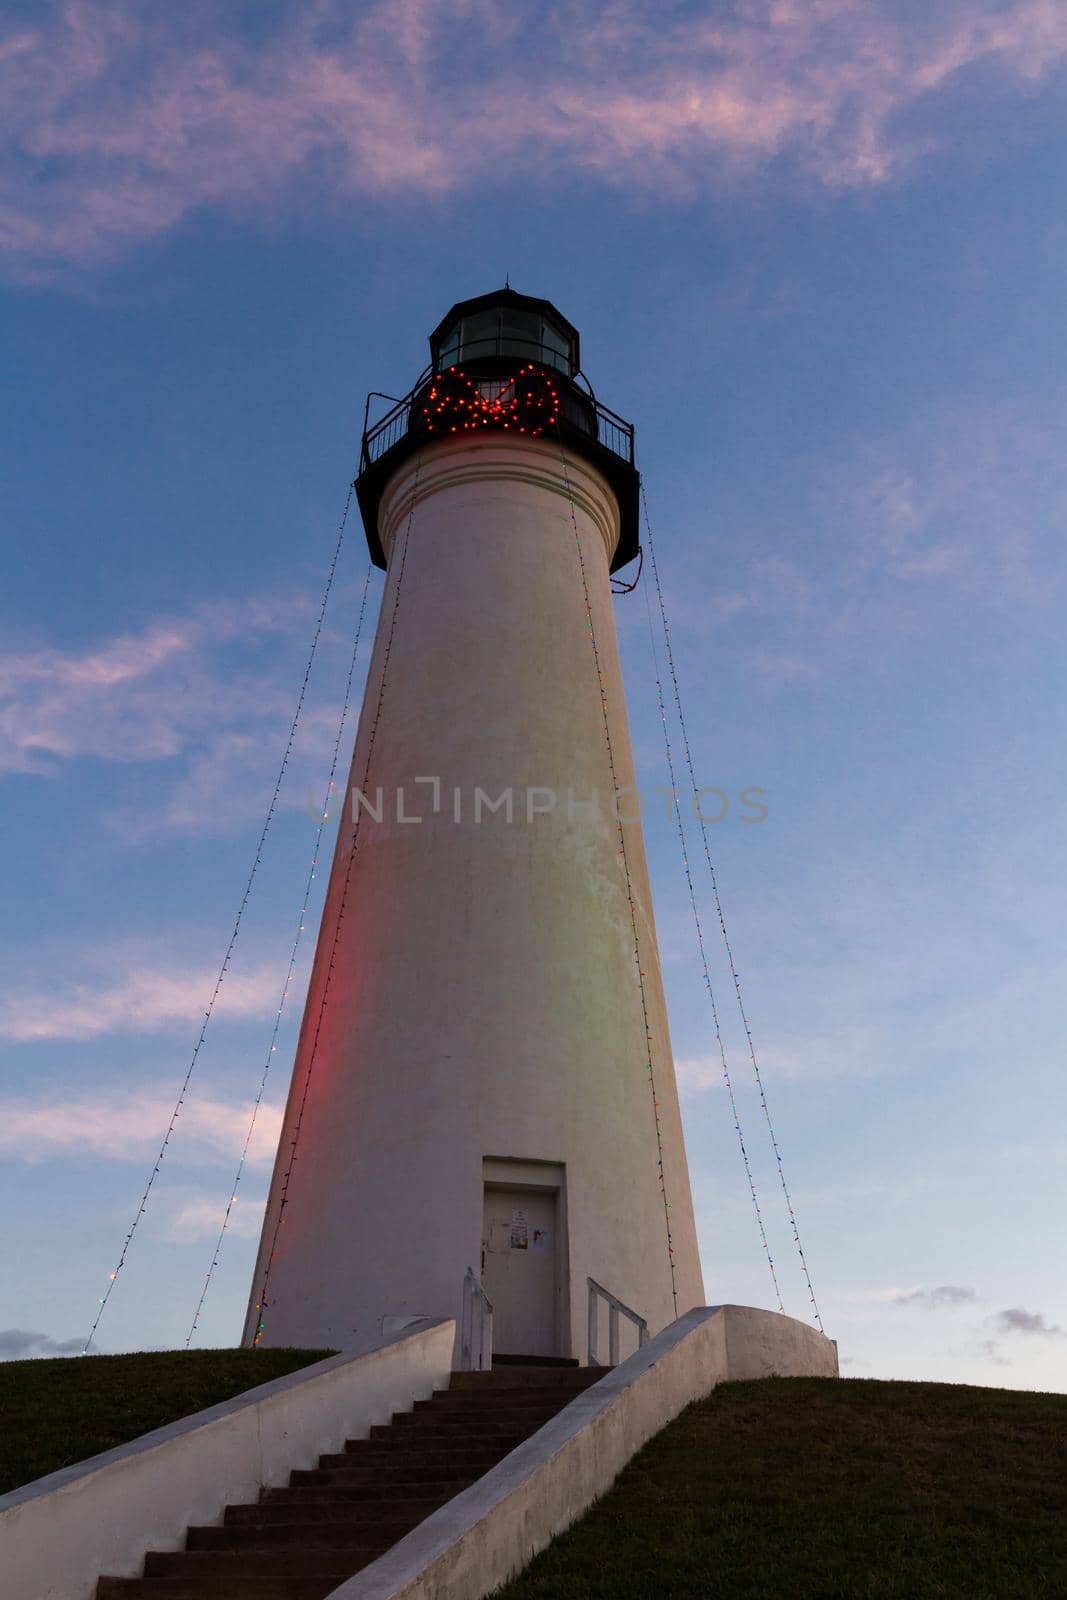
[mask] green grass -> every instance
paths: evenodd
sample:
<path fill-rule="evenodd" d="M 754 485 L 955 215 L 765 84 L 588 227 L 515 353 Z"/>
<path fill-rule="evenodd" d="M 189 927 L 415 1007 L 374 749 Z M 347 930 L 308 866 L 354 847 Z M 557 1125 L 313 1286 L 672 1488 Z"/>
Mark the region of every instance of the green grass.
<path fill-rule="evenodd" d="M 333 1352 L 270 1348 L 257 1350 L 221 1349 L 0 1362 L 0 1494 L 131 1439 L 305 1366 Z"/>
<path fill-rule="evenodd" d="M 1062 1600 L 1067 1594 L 1067 1396 L 949 1385 L 861 1380 L 770 1379 L 723 1385 L 707 1400 L 694 1405 L 636 1456 L 607 1495 L 531 1564 L 523 1575 L 498 1592 L 501 1600 L 712 1600 L 716 1597 L 759 1597 L 765 1600 L 921 1600 L 936 1596 L 972 1600 Z"/>

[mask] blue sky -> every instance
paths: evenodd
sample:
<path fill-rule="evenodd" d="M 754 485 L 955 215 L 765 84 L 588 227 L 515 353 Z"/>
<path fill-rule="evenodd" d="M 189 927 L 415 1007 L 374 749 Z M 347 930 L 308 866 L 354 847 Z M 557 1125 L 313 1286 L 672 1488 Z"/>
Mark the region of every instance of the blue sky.
<path fill-rule="evenodd" d="M 10 4 L 0 38 L 6 133 L 0 192 L 4 398 L 0 794 L 3 822 L 0 1133 L 5 1217 L 0 1354 L 80 1347 L 116 1260 L 197 1036 L 289 726 L 370 388 L 404 392 L 426 361 L 425 336 L 452 302 L 501 283 L 553 299 L 582 331 L 584 362 L 602 399 L 635 422 L 700 781 L 767 790 L 768 821 L 745 827 L 734 810 L 711 831 L 728 919 L 816 1292 L 849 1373 L 1063 1389 L 1067 1338 L 1061 1218 L 1064 1158 L 1064 396 L 1062 381 L 1066 12 L 1053 0 L 594 5 L 252 5 Z M 367 556 L 352 521 L 277 822 L 186 1108 L 98 1337 L 102 1350 L 181 1345 L 197 1303 L 267 1048 L 314 832 L 306 801 L 326 776 Z M 648 839 L 709 1299 L 772 1304 L 714 1050 L 675 835 L 654 813 Z M 203 1344 L 237 1339 L 300 1005 L 291 994 L 262 1119 L 201 1325 Z M 717 950 L 731 1064 L 789 1312 L 804 1314 L 805 1296 Z M 641 779 L 666 782 L 641 591 L 616 602 Z"/>

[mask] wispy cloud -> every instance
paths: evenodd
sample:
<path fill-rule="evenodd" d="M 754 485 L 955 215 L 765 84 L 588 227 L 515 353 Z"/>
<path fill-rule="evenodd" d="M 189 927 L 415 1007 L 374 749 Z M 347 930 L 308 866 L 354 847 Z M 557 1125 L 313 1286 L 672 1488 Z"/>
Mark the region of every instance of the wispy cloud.
<path fill-rule="evenodd" d="M 862 1076 L 866 1071 L 861 1052 L 852 1050 L 842 1041 L 814 1039 L 789 1045 L 769 1044 L 758 1052 L 761 1074 L 768 1083 L 830 1078 L 845 1075 Z M 680 1057 L 675 1062 L 676 1078 L 681 1095 L 692 1096 L 725 1088 L 722 1060 L 717 1052 L 698 1056 Z M 731 1051 L 726 1058 L 735 1092 L 746 1094 L 755 1088 L 754 1078 L 747 1054 Z"/>
<path fill-rule="evenodd" d="M 201 1019 L 215 986 L 218 971 L 206 965 L 184 966 L 171 962 L 156 965 L 110 951 L 93 974 L 33 990 L 20 984 L 0 998 L 0 1036 L 20 1043 L 47 1040 L 84 1040 L 121 1032 L 149 1032 L 177 1024 L 190 1024 Z M 278 1006 L 282 975 L 274 963 L 251 970 L 230 970 L 225 977 L 214 1012 L 220 1018 L 269 1017 Z"/>
<path fill-rule="evenodd" d="M 43 1333 L 16 1328 L 0 1330 L 0 1361 L 11 1361 L 38 1358 L 73 1356 L 81 1353 L 84 1348 L 84 1339 L 71 1339 L 58 1341 Z"/>
<path fill-rule="evenodd" d="M 236 640 L 248 645 L 285 629 L 295 629 L 311 602 L 297 597 L 286 603 L 206 606 L 190 616 L 149 622 L 139 632 L 117 635 L 78 651 L 46 646 L 0 653 L 0 770 L 56 771 L 58 763 L 84 755 L 123 761 L 157 760 L 179 754 L 202 724 L 206 705 L 217 719 L 228 710 L 245 713 L 259 684 L 212 670 L 225 645 Z"/>
<path fill-rule="evenodd" d="M 114 1092 L 55 1101 L 9 1097 L 0 1103 L 0 1147 L 9 1157 L 35 1163 L 71 1153 L 121 1161 L 142 1161 L 152 1158 L 170 1119 L 174 1100 L 153 1087 L 125 1093 Z M 236 1161 L 251 1119 L 252 1103 L 190 1098 L 180 1113 L 177 1132 L 186 1158 L 211 1163 Z M 281 1131 L 282 1104 L 265 1101 L 260 1106 L 247 1160 L 254 1166 L 270 1166 Z"/>
<path fill-rule="evenodd" d="M 1067 15 L 1056 0 L 946 0 L 922 13 L 888 0 L 742 0 L 703 19 L 681 4 L 523 7 L 477 0 L 389 0 L 352 10 L 333 0 L 278 9 L 248 35 L 225 9 L 205 2 L 163 11 L 142 1 L 65 0 L 44 21 L 10 28 L 0 42 L 0 81 L 11 154 L 1 175 L 0 248 L 17 271 L 42 274 L 62 264 L 104 259 L 172 227 L 197 207 L 269 208 L 366 193 L 444 194 L 485 177 L 581 169 L 611 183 L 703 188 L 783 161 L 832 189 L 883 183 L 930 144 L 930 132 L 908 128 L 908 112 L 982 69 L 1029 94 L 1067 53 Z M 541 65 L 534 84 L 524 64 L 535 55 Z"/>
<path fill-rule="evenodd" d="M 198 1196 L 181 1200 L 164 1227 L 165 1234 L 177 1243 L 185 1244 L 218 1237 L 226 1206 L 226 1196 L 212 1198 Z M 267 1196 L 242 1192 L 235 1197 L 227 1225 L 227 1231 L 231 1237 L 256 1238 L 261 1230 Z"/>
<path fill-rule="evenodd" d="M 1006 1335 L 1011 1334 L 1049 1338 L 1067 1338 L 1067 1330 L 1057 1324 L 1049 1323 L 1044 1314 L 1030 1311 L 1020 1307 L 1014 1307 L 997 1312 L 992 1320 L 997 1333 Z"/>
<path fill-rule="evenodd" d="M 315 607 L 311 597 L 298 592 L 286 598 L 266 596 L 202 605 L 186 616 L 150 621 L 142 628 L 73 650 L 44 645 L 0 652 L 0 771 L 56 777 L 69 772 L 71 762 L 89 759 L 133 765 L 171 763 L 146 806 L 120 802 L 110 819 L 126 838 L 141 838 L 160 831 L 227 832 L 262 814 L 282 753 L 299 683 L 299 658 Z M 337 704 L 321 700 L 321 677 L 316 677 L 303 711 L 290 767 L 320 779 L 336 732 Z M 326 632 L 320 642 L 317 673 L 327 673 L 351 646 Z M 297 786 L 283 794 L 281 803 L 303 807 L 307 795 Z M 280 635 L 292 649 L 278 649 Z"/>
<path fill-rule="evenodd" d="M 126 760 L 156 759 L 173 755 L 180 749 L 192 710 L 180 692 L 165 698 L 156 692 L 149 705 L 145 695 L 168 679 L 177 659 L 188 661 L 203 630 L 187 622 L 148 625 L 140 634 L 120 636 L 84 651 L 66 651 L 48 647 L 5 653 L 0 659 L 0 769 L 45 772 L 54 769 L 50 762 L 86 754 Z"/>
<path fill-rule="evenodd" d="M 865 1311 L 870 1308 L 881 1308 L 898 1301 L 900 1296 L 910 1291 L 897 1286 L 877 1286 L 839 1290 L 836 1297 L 841 1306 L 851 1310 Z"/>
<path fill-rule="evenodd" d="M 976 1302 L 978 1297 L 973 1289 L 956 1285 L 943 1285 L 930 1289 L 919 1288 L 899 1293 L 894 1297 L 894 1303 L 900 1306 L 931 1310 L 950 1309 Z"/>
<path fill-rule="evenodd" d="M 1002 604 L 1008 595 L 1016 603 L 1038 600 L 1047 592 L 1048 575 L 1062 570 L 1040 543 L 1041 528 L 1058 529 L 1067 506 L 1067 481 L 1060 447 L 1061 423 L 1040 396 L 1004 396 L 996 402 L 961 406 L 919 416 L 896 438 L 870 441 L 826 493 L 855 530 L 841 579 L 855 608 L 866 590 L 887 589 L 899 605 L 909 590 L 914 605 L 927 593 L 966 594 L 972 602 Z"/>
<path fill-rule="evenodd" d="M 981 1347 L 988 1359 L 998 1366 L 1012 1366 L 1012 1361 L 1005 1353 L 1004 1338 L 1008 1339 L 1011 1344 L 1016 1344 L 1017 1339 L 1049 1341 L 1067 1340 L 1067 1329 L 1049 1321 L 1043 1313 L 1030 1311 L 1021 1307 L 1011 1307 L 999 1311 L 987 1320 L 987 1325 L 992 1328 L 994 1336 L 984 1341 Z"/>
<path fill-rule="evenodd" d="M 744 663 L 765 683 L 785 686 L 841 669 L 842 661 L 870 663 L 873 641 L 901 644 L 952 628 L 979 612 L 1002 618 L 1006 604 L 1055 629 L 1067 583 L 1067 568 L 1060 531 L 1067 513 L 1067 473 L 1060 443 L 1065 419 L 1061 405 L 1041 394 L 1007 393 L 993 399 L 930 407 L 891 435 L 852 439 L 837 460 L 821 460 L 798 481 L 796 518 L 807 530 L 802 557 L 754 555 L 732 586 L 708 603 L 682 591 L 670 596 L 671 616 L 683 637 L 703 649 L 709 622 L 737 645 Z M 738 512 L 738 534 L 744 536 L 744 512 Z"/>
<path fill-rule="evenodd" d="M 676 1080 L 680 1094 L 685 1097 L 725 1088 L 721 1059 L 716 1056 L 708 1056 L 681 1058 L 675 1062 Z"/>

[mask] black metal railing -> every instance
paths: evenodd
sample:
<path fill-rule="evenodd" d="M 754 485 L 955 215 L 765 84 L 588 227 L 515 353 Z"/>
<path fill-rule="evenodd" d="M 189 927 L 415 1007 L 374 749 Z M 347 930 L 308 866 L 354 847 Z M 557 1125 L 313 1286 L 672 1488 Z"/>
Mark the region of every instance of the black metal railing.
<path fill-rule="evenodd" d="M 589 394 L 577 389 L 564 396 L 562 420 L 594 439 L 613 454 L 634 466 L 634 426 Z M 363 434 L 360 473 L 371 467 L 406 436 L 409 430 L 413 402 L 425 388 L 429 375 L 425 373 L 408 395 L 392 404 L 391 409 L 375 422 L 366 426 Z M 377 394 L 368 398 L 368 418 L 371 398 L 388 399 L 393 397 Z"/>
<path fill-rule="evenodd" d="M 394 403 L 391 409 L 376 423 L 365 428 L 362 443 L 360 471 L 364 471 L 377 461 L 407 433 L 414 391 L 406 397 Z"/>
<path fill-rule="evenodd" d="M 594 403 L 597 421 L 597 437 L 599 442 L 607 447 L 612 452 L 634 466 L 634 426 L 594 398 Z"/>

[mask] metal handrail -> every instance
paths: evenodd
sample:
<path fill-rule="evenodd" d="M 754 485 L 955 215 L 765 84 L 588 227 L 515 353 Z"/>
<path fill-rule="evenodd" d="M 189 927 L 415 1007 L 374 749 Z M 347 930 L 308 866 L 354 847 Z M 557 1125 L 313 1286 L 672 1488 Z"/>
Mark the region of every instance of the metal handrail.
<path fill-rule="evenodd" d="M 649 1339 L 647 1321 L 590 1277 L 586 1279 L 589 1287 L 588 1324 L 588 1365 L 592 1367 L 600 1365 L 598 1358 L 598 1298 L 607 1302 L 609 1309 L 609 1365 L 613 1367 L 619 1362 L 619 1315 L 625 1316 L 638 1329 L 638 1346 L 643 1346 Z"/>
<path fill-rule="evenodd" d="M 463 1284 L 460 1367 L 464 1371 L 491 1371 L 492 1353 L 493 1308 L 472 1268 L 468 1267 Z"/>

